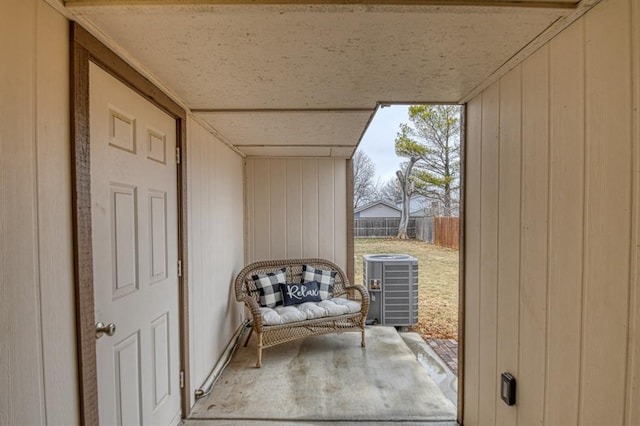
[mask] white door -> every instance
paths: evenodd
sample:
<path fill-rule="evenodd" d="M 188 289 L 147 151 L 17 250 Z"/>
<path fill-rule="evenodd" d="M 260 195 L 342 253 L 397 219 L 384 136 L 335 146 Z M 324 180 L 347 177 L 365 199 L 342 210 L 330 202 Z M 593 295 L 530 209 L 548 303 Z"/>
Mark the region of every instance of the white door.
<path fill-rule="evenodd" d="M 100 425 L 170 424 L 180 417 L 179 338 L 177 256 L 177 171 L 175 158 L 176 136 L 176 121 L 94 64 L 90 64 L 90 152 L 95 321 L 116 325 L 114 336 L 104 335 L 96 340 L 99 411 Z"/>

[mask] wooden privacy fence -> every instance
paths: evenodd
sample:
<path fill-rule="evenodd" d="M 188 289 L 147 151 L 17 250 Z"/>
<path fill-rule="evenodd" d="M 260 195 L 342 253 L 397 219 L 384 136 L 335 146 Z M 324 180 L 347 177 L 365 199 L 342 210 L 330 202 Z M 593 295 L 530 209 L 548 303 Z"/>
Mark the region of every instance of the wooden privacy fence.
<path fill-rule="evenodd" d="M 433 232 L 434 244 L 444 247 L 459 249 L 459 217 L 433 217 L 434 230 Z"/>
<path fill-rule="evenodd" d="M 459 249 L 459 217 L 425 217 L 416 219 L 416 238 L 437 245 L 450 248 Z"/>
<path fill-rule="evenodd" d="M 422 218 L 410 218 L 407 233 L 410 238 L 415 238 L 444 247 L 459 249 L 459 217 L 424 217 Z M 358 218 L 354 220 L 354 234 L 356 238 L 375 238 L 396 237 L 398 230 L 400 218 Z"/>
<path fill-rule="evenodd" d="M 396 237 L 397 236 L 400 218 L 358 218 L 354 220 L 354 233 L 355 237 L 372 238 Z M 407 230 L 407 234 L 411 239 L 416 237 L 416 218 L 410 218 Z"/>
<path fill-rule="evenodd" d="M 434 243 L 434 217 L 423 217 L 415 219 L 416 229 L 416 238 L 429 243 Z"/>

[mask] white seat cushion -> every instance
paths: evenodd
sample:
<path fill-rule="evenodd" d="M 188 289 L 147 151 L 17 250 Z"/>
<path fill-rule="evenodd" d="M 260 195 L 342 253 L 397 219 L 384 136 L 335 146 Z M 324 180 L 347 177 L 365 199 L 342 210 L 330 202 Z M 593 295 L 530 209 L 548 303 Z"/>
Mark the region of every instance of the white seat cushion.
<path fill-rule="evenodd" d="M 333 298 L 335 299 L 324 300 L 320 302 L 308 302 L 296 305 L 286 306 L 276 306 L 275 308 L 263 307 L 260 308 L 264 325 L 276 325 L 290 323 L 300 321 L 336 316 L 353 313 L 357 313 L 361 311 L 361 305 L 359 302 L 341 298 Z"/>

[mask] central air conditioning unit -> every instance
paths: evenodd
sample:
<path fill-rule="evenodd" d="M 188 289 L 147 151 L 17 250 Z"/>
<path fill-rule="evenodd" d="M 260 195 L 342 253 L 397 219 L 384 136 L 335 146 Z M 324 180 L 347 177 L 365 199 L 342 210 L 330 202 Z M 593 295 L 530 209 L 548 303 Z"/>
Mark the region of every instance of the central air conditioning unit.
<path fill-rule="evenodd" d="M 402 254 L 371 254 L 364 255 L 363 264 L 364 279 L 371 298 L 370 310 L 367 317 L 368 323 L 378 323 L 384 325 L 404 327 L 418 324 L 418 260 L 410 255 Z"/>

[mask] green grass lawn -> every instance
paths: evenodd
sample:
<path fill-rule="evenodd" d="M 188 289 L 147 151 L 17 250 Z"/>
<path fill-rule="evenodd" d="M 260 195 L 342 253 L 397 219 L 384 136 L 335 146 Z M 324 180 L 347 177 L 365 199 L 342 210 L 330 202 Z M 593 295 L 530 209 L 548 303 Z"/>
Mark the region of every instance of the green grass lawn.
<path fill-rule="evenodd" d="M 367 254 L 379 254 L 383 253 L 402 254 L 408 254 L 417 258 L 419 262 L 419 324 L 411 329 L 424 337 L 439 338 L 450 338 L 457 339 L 458 319 L 458 273 L 459 251 L 441 247 L 418 240 L 407 240 L 372 238 L 355 238 L 356 269 L 355 282 L 363 284 L 362 269 L 362 255 Z"/>

